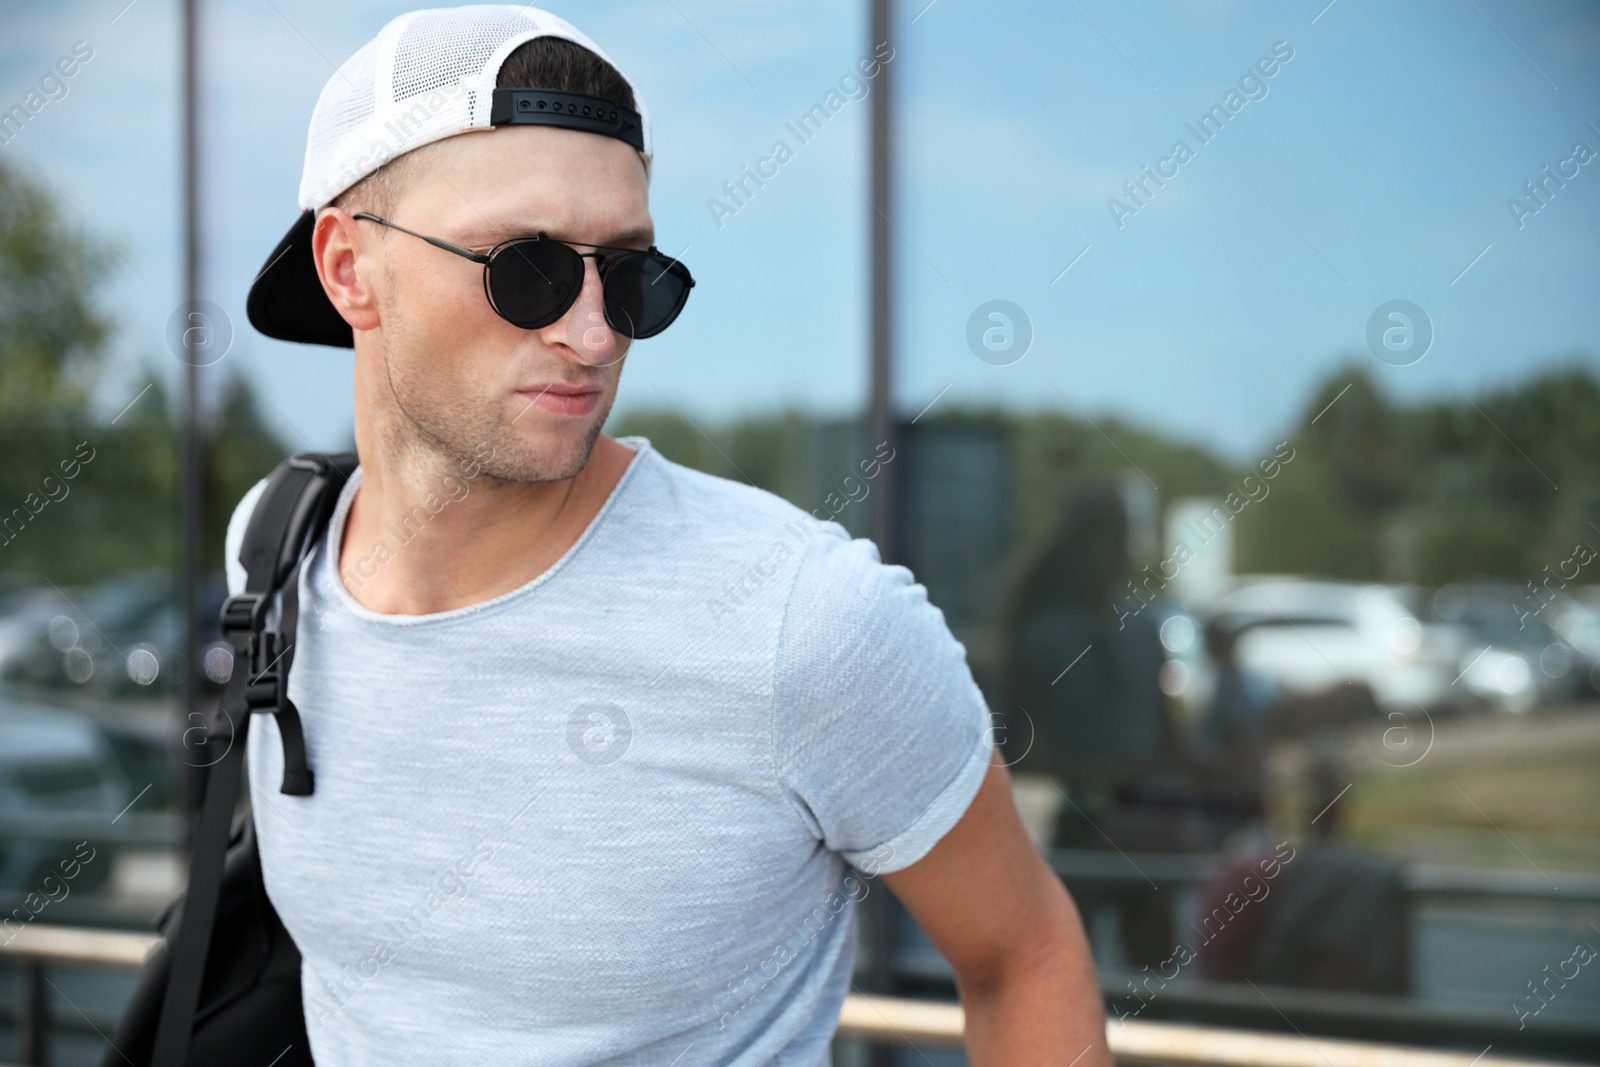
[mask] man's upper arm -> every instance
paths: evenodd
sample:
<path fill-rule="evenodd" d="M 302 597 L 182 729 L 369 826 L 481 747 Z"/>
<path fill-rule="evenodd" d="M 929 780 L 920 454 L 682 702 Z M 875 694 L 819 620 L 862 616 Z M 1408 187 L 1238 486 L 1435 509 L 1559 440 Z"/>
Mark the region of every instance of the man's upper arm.
<path fill-rule="evenodd" d="M 881 876 L 968 988 L 995 980 L 1008 963 L 1035 952 L 1058 952 L 1069 949 L 1071 938 L 1065 944 L 1052 936 L 1065 923 L 1072 927 L 1078 920 L 1062 885 L 1027 835 L 1013 801 L 1008 773 L 996 751 L 979 790 L 960 820 L 915 864 Z"/>
<path fill-rule="evenodd" d="M 810 832 L 849 863 L 869 875 L 899 869 L 919 860 L 959 819 L 982 782 L 993 741 L 988 710 L 968 668 L 964 650 L 907 569 L 881 564 L 870 541 L 850 541 L 841 528 L 818 533 L 805 551 L 785 612 L 774 681 L 774 761 L 780 787 Z"/>

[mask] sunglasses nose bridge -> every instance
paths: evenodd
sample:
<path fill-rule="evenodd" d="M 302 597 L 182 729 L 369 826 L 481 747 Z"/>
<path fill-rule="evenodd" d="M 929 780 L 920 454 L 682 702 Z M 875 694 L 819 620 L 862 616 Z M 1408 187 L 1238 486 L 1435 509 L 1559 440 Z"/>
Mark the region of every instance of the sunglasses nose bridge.
<path fill-rule="evenodd" d="M 542 328 L 571 313 L 575 305 L 596 299 L 605 322 L 621 336 L 635 339 L 654 336 L 675 320 L 693 282 L 679 263 L 650 249 L 648 253 L 633 249 L 595 249 L 585 254 L 566 242 L 554 241 L 542 234 L 536 238 L 520 239 L 491 254 L 491 263 L 485 265 L 485 289 L 496 312 L 525 329 Z M 566 290 L 564 299 L 536 314 L 518 317 L 496 300 L 493 261 L 504 255 L 508 262 L 519 256 L 537 273 L 544 287 Z M 598 294 L 591 295 L 586 259 L 595 259 Z M 516 302 L 511 295 L 517 288 L 507 276 L 500 286 L 511 304 Z M 573 264 L 578 267 L 578 278 L 573 279 L 568 271 Z M 674 284 L 655 287 L 669 277 Z"/>
<path fill-rule="evenodd" d="M 621 253 L 608 251 L 598 251 L 589 253 L 579 253 L 586 259 L 593 259 L 597 275 L 603 287 L 618 259 Z"/>
<path fill-rule="evenodd" d="M 593 252 L 589 253 L 579 253 L 582 272 L 578 298 L 582 299 L 590 284 L 589 260 L 593 260 L 595 281 L 599 292 L 599 298 L 603 305 L 605 298 L 605 287 L 612 263 L 605 253 Z"/>
<path fill-rule="evenodd" d="M 579 351 L 589 351 L 598 343 L 590 338 L 595 323 L 610 325 L 606 312 L 607 298 L 605 288 L 609 265 L 602 253 L 585 253 L 566 245 L 573 254 L 579 269 L 579 276 L 571 294 L 571 298 L 563 312 L 562 316 L 575 315 L 575 322 L 585 324 L 577 327 L 584 339 Z M 588 263 L 591 259 L 595 261 L 592 276 Z"/>

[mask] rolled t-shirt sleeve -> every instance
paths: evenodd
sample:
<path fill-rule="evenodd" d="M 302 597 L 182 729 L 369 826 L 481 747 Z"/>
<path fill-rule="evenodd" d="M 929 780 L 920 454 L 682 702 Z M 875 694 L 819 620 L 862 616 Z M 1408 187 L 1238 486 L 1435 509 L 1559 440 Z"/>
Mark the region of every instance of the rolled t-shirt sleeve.
<path fill-rule="evenodd" d="M 786 608 L 776 659 L 774 689 L 774 749 L 778 784 L 815 837 L 865 874 L 896 872 L 922 858 L 963 815 L 987 772 L 993 740 L 988 709 L 967 665 L 965 651 L 907 568 L 881 564 L 874 544 L 849 538 L 839 526 L 822 528 L 807 546 Z"/>

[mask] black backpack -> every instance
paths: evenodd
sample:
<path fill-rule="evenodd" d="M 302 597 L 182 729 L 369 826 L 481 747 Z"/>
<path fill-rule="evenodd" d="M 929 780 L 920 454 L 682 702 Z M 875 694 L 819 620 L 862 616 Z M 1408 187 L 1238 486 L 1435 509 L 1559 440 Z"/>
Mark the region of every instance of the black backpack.
<path fill-rule="evenodd" d="M 148 958 L 101 1064 L 110 1067 L 313 1067 L 301 998 L 301 956 L 265 893 L 252 818 L 248 812 L 235 816 L 251 715 L 262 711 L 276 715 L 284 747 L 283 794 L 309 796 L 314 790 L 298 713 L 286 693 L 297 630 L 299 572 L 304 555 L 326 527 L 340 492 L 358 463 L 356 453 L 327 454 L 307 452 L 286 459 L 273 470 L 248 522 L 240 557 L 248 573 L 244 591 L 227 599 L 222 610 L 222 631 L 235 650 L 235 664 L 214 720 L 206 726 L 205 750 L 226 753 L 206 770 L 203 799 L 193 845 L 187 889 L 156 920 L 163 937 Z M 266 617 L 280 589 L 282 600 L 278 631 L 266 630 Z"/>

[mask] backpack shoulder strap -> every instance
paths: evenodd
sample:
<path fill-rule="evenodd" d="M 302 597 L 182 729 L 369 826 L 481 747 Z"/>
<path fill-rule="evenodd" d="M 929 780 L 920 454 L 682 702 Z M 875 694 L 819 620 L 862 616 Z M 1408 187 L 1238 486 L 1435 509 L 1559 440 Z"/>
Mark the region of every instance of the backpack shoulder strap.
<path fill-rule="evenodd" d="M 222 608 L 222 631 L 236 652 L 234 669 L 207 734 L 207 746 L 214 744 L 226 754 L 208 769 L 198 826 L 195 834 L 179 929 L 171 948 L 171 968 L 151 1058 L 152 1067 L 185 1067 L 216 916 L 234 807 L 238 799 L 250 717 L 254 711 L 271 711 L 278 717 L 285 744 L 284 793 L 309 796 L 313 789 L 297 712 L 287 698 L 287 668 L 294 640 L 297 611 L 280 619 L 280 631 L 266 630 L 266 616 L 276 592 L 297 575 L 303 554 L 325 526 L 341 490 L 358 463 L 355 453 L 301 453 L 284 460 L 271 474 L 247 525 L 241 556 L 248 575 L 243 592 L 229 597 Z M 285 595 L 285 609 L 298 602 Z"/>
<path fill-rule="evenodd" d="M 356 466 L 356 454 L 300 453 L 284 461 L 272 472 L 246 527 L 240 556 L 247 572 L 245 590 L 226 599 L 221 614 L 222 635 L 236 648 L 236 676 L 243 673 L 242 705 L 232 685 L 224 694 L 222 711 L 243 721 L 251 713 L 267 711 L 276 715 L 284 750 L 284 768 L 281 792 L 288 795 L 310 795 L 315 785 L 306 758 L 299 713 L 287 695 L 287 680 L 297 633 L 298 613 L 298 575 L 306 550 L 326 526 L 341 490 Z M 280 588 L 284 596 L 277 630 L 266 630 L 265 618 Z"/>

